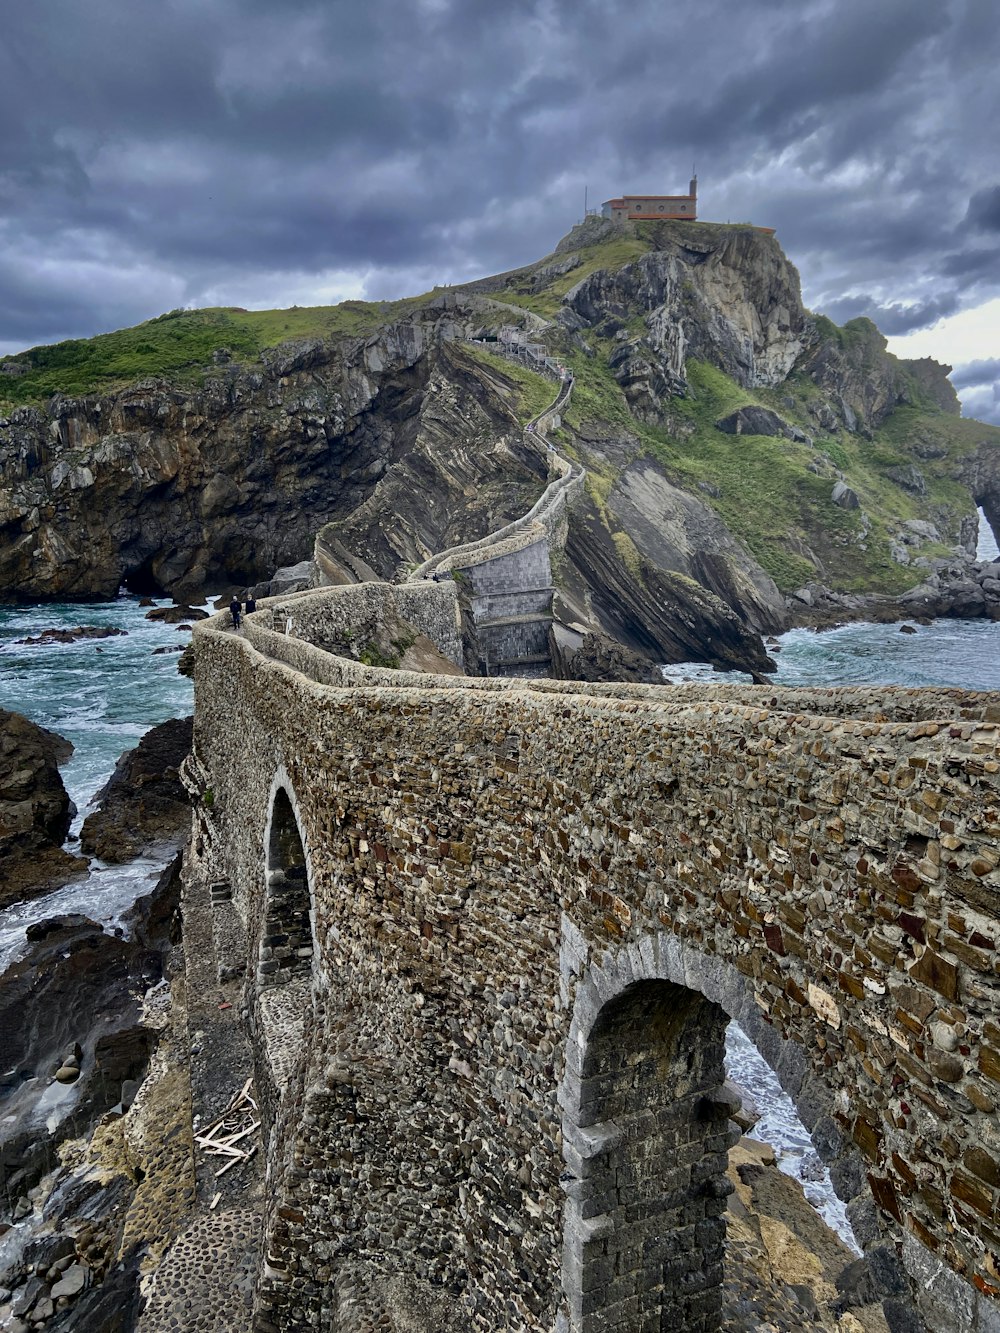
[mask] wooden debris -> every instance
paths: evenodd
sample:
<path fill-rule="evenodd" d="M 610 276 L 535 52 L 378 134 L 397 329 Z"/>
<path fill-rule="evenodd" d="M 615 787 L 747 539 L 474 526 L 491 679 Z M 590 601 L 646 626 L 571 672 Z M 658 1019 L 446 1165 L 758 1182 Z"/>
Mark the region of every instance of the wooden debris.
<path fill-rule="evenodd" d="M 203 1129 L 196 1131 L 194 1137 L 196 1145 L 207 1155 L 221 1156 L 230 1159 L 215 1174 L 217 1179 L 239 1163 L 250 1159 L 256 1153 L 257 1144 L 248 1145 L 244 1142 L 260 1128 L 257 1103 L 250 1094 L 252 1083 L 251 1077 L 232 1098 L 220 1116 Z M 214 1209 L 222 1193 L 217 1192 L 209 1208 Z"/>
<path fill-rule="evenodd" d="M 224 1175 L 241 1161 L 248 1160 L 253 1157 L 257 1150 L 257 1145 L 253 1145 L 249 1151 L 232 1160 L 215 1173 L 217 1180 Z"/>

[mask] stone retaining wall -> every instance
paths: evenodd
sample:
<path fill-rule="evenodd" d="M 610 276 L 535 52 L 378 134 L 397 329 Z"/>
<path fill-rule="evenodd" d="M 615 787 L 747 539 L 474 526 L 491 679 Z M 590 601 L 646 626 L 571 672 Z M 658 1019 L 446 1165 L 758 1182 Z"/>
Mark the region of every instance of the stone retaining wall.
<path fill-rule="evenodd" d="M 248 934 L 248 1004 L 260 1005 L 256 967 L 266 900 L 264 836 L 278 772 L 285 774 L 308 863 L 314 950 L 303 1046 L 270 1125 L 268 1258 L 259 1289 L 260 1327 L 338 1327 L 337 1271 L 368 1265 L 410 1289 L 449 1291 L 458 1329 L 630 1328 L 686 1303 L 678 1328 L 710 1329 L 717 1310 L 719 1166 L 726 1136 L 716 1013 L 736 1015 L 789 1089 L 851 1212 L 888 1309 L 919 1299 L 931 1330 L 994 1329 L 1000 1195 L 1000 1080 L 998 867 L 1000 698 L 957 691 L 811 690 L 730 686 L 649 687 L 424 677 L 367 669 L 249 620 L 245 637 L 224 632 L 220 616 L 196 626 L 195 766 L 212 797 L 198 808 L 217 878 L 229 880 Z M 635 1071 L 647 1069 L 674 1091 L 661 1105 L 654 1078 L 593 1080 L 609 1031 Z M 661 1223 L 679 1235 L 669 1265 L 646 1245 Z M 673 1175 L 656 1176 L 666 1146 Z"/>
<path fill-rule="evenodd" d="M 350 597 L 330 597 L 327 590 L 311 590 L 262 601 L 251 619 L 246 621 L 245 632 L 262 650 L 294 665 L 298 664 L 302 647 L 322 648 L 351 637 L 360 649 L 373 638 L 378 624 L 390 610 L 432 640 L 447 659 L 461 666 L 462 652 L 456 589 L 452 581 L 437 583 L 430 581 L 414 585 L 393 585 L 377 582 L 350 585 Z M 319 656 L 307 655 L 321 673 L 329 664 L 327 651 Z M 274 643 L 275 634 L 294 641 L 283 648 Z M 390 673 L 388 679 L 397 680 L 396 673 Z"/>

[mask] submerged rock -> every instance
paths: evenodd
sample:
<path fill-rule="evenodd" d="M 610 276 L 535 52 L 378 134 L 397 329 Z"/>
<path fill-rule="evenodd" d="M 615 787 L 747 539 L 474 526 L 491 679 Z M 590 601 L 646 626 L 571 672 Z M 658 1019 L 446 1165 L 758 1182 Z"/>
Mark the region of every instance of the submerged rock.
<path fill-rule="evenodd" d="M 88 639 L 100 639 L 127 635 L 127 631 L 116 627 L 96 626 L 79 626 L 71 628 L 52 628 L 44 630 L 37 636 L 14 640 L 16 644 L 33 646 L 59 643 L 66 644 Z"/>

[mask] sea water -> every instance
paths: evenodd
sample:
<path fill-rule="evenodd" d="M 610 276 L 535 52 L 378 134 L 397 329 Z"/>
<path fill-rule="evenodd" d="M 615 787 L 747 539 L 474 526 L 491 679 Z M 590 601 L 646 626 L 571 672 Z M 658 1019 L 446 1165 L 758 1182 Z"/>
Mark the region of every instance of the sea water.
<path fill-rule="evenodd" d="M 65 786 L 77 808 L 67 849 L 78 852 L 76 837 L 96 793 L 109 778 L 121 753 L 135 746 L 150 726 L 192 712 L 192 681 L 177 672 L 179 651 L 190 639 L 189 629 L 150 620 L 137 598 L 124 595 L 112 601 L 93 604 L 56 604 L 0 608 L 0 706 L 20 713 L 71 741 L 74 755 L 60 768 Z M 163 868 L 162 860 L 140 859 L 123 866 L 110 866 L 95 858 L 88 877 L 43 897 L 9 908 L 0 915 L 0 970 L 25 947 L 25 926 L 56 914 L 78 911 L 105 925 L 117 925 L 122 912 L 151 887 Z M 38 636 L 48 629 L 72 629 L 82 626 L 110 627 L 125 631 L 121 636 L 47 644 L 22 644 L 17 641 Z M 157 648 L 172 650 L 158 655 Z"/>

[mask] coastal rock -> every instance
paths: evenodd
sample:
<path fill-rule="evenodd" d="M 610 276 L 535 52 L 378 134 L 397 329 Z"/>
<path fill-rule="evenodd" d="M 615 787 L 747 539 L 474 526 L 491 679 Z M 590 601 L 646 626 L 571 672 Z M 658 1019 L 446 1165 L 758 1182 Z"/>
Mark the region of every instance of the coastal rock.
<path fill-rule="evenodd" d="M 821 337 L 803 357 L 798 367 L 829 397 L 826 407 L 818 416 L 819 424 L 827 430 L 843 429 L 868 435 L 899 405 L 919 405 L 922 397 L 931 397 L 940 410 L 956 416 L 960 410 L 956 393 L 947 378 L 951 368 L 925 358 L 920 361 L 901 361 L 886 355 L 887 341 L 875 325 L 865 317 L 848 321 L 835 337 Z"/>
<path fill-rule="evenodd" d="M 166 607 L 155 607 L 146 614 L 146 619 L 169 624 L 180 624 L 184 622 L 208 618 L 209 613 L 203 610 L 184 605 L 174 605 Z"/>
<path fill-rule="evenodd" d="M 716 422 L 717 428 L 726 434 L 740 435 L 787 436 L 792 428 L 777 414 L 769 409 L 751 405 L 742 407 Z"/>
<path fill-rule="evenodd" d="M 674 485 L 655 461 L 641 457 L 623 468 L 608 497 L 607 508 L 627 539 L 626 550 L 633 546 L 641 558 L 665 574 L 687 579 L 723 602 L 748 629 L 762 633 L 778 633 L 786 627 L 783 601 L 774 583 L 707 504 Z M 701 602 L 692 590 L 692 605 Z M 673 583 L 681 591 L 679 579 Z M 618 540 L 616 550 L 625 544 Z"/>
<path fill-rule="evenodd" d="M 126 635 L 127 631 L 114 627 L 92 626 L 81 626 L 72 628 L 53 628 L 42 631 L 38 636 L 28 637 L 13 641 L 21 645 L 41 645 L 59 643 L 67 644 L 82 640 L 107 638 Z"/>
<path fill-rule="evenodd" d="M 170 720 L 152 729 L 143 736 L 138 746 L 122 755 L 110 779 L 93 799 L 100 807 L 86 817 L 81 833 L 81 848 L 109 863 L 119 864 L 165 844 L 179 845 L 187 834 L 190 821 L 190 804 L 177 772 L 191 748 L 192 718 Z"/>
<path fill-rule="evenodd" d="M 886 474 L 888 478 L 904 489 L 918 496 L 925 496 L 927 492 L 927 485 L 925 476 L 915 465 L 911 464 L 888 468 Z"/>
<path fill-rule="evenodd" d="M 481 305 L 462 313 L 430 306 L 367 337 L 300 340 L 268 351 L 259 365 L 219 367 L 197 392 L 152 378 L 111 394 L 51 399 L 46 408 L 20 407 L 0 426 L 0 587 L 8 600 L 112 597 L 122 584 L 139 593 L 187 597 L 211 583 L 247 586 L 310 556 L 315 532 L 327 521 L 346 522 L 351 544 L 384 577 L 458 541 L 480 536 L 528 509 L 544 485 L 545 460 L 523 444 L 513 410 L 518 384 L 473 359 L 453 341 L 482 316 Z M 61 468 L 70 456 L 93 475 L 92 485 L 73 490 Z M 395 514 L 390 524 L 364 509 L 377 487 L 380 508 Z"/>
<path fill-rule="evenodd" d="M 718 367 L 744 387 L 781 383 L 813 338 L 810 322 L 802 306 L 798 275 L 773 239 L 751 228 L 709 228 L 671 222 L 657 232 L 657 248 L 622 267 L 598 269 L 568 291 L 563 302 L 583 326 L 598 326 L 609 314 L 627 320 L 639 313 L 645 317 L 648 343 L 667 368 L 683 378 L 685 358 L 694 356 Z"/>
<path fill-rule="evenodd" d="M 861 505 L 857 493 L 841 481 L 837 481 L 833 486 L 830 497 L 833 503 L 846 510 L 858 509 Z"/>
<path fill-rule="evenodd" d="M 663 684 L 663 678 L 657 666 L 646 656 L 630 650 L 612 637 L 593 631 L 583 634 L 571 632 L 562 626 L 554 626 L 555 645 L 552 656 L 554 677 L 560 679 L 600 682 L 630 681 L 649 684 Z"/>
<path fill-rule="evenodd" d="M 87 863 L 61 849 L 75 809 L 66 792 L 58 768 L 73 752 L 70 742 L 8 710 L 0 709 L 0 907 L 40 894 L 87 872 Z"/>
<path fill-rule="evenodd" d="M 804 1196 L 801 1186 L 778 1169 L 771 1147 L 752 1138 L 744 1138 L 730 1151 L 729 1178 L 735 1188 L 728 1201 L 724 1307 L 720 1333 L 759 1333 L 763 1329 L 794 1333 L 806 1328 L 841 1333 L 889 1333 L 866 1262 L 855 1257 Z"/>
<path fill-rule="evenodd" d="M 255 599 L 277 596 L 284 596 L 297 591 L 303 591 L 315 586 L 317 571 L 312 559 L 276 570 L 269 580 L 257 584 L 250 590 Z M 369 577 L 375 576 L 369 572 Z"/>
<path fill-rule="evenodd" d="M 119 1101 L 122 1082 L 141 1077 L 155 1037 L 141 1025 L 141 998 L 146 990 L 159 981 L 179 892 L 179 855 L 158 879 L 155 889 L 134 905 L 132 939 L 110 934 L 84 916 L 71 914 L 36 923 L 27 933 L 29 949 L 0 976 L 0 1085 L 0 1196 L 15 1198 L 29 1189 L 52 1162 L 54 1148 L 63 1138 L 88 1131 L 94 1119 Z M 53 1101 L 51 1071 L 58 1069 L 77 1074 Z M 47 1108 L 41 1129 L 36 1109 L 41 1101 Z M 73 1051 L 77 1066 L 65 1062 L 69 1051 Z"/>
<path fill-rule="evenodd" d="M 569 566 L 563 590 L 564 600 L 584 606 L 603 631 L 656 664 L 708 659 L 721 668 L 747 671 L 755 675 L 776 669 L 759 636 L 723 598 L 686 575 L 671 571 L 615 539 L 593 502 L 584 501 L 572 509 L 566 551 Z"/>

